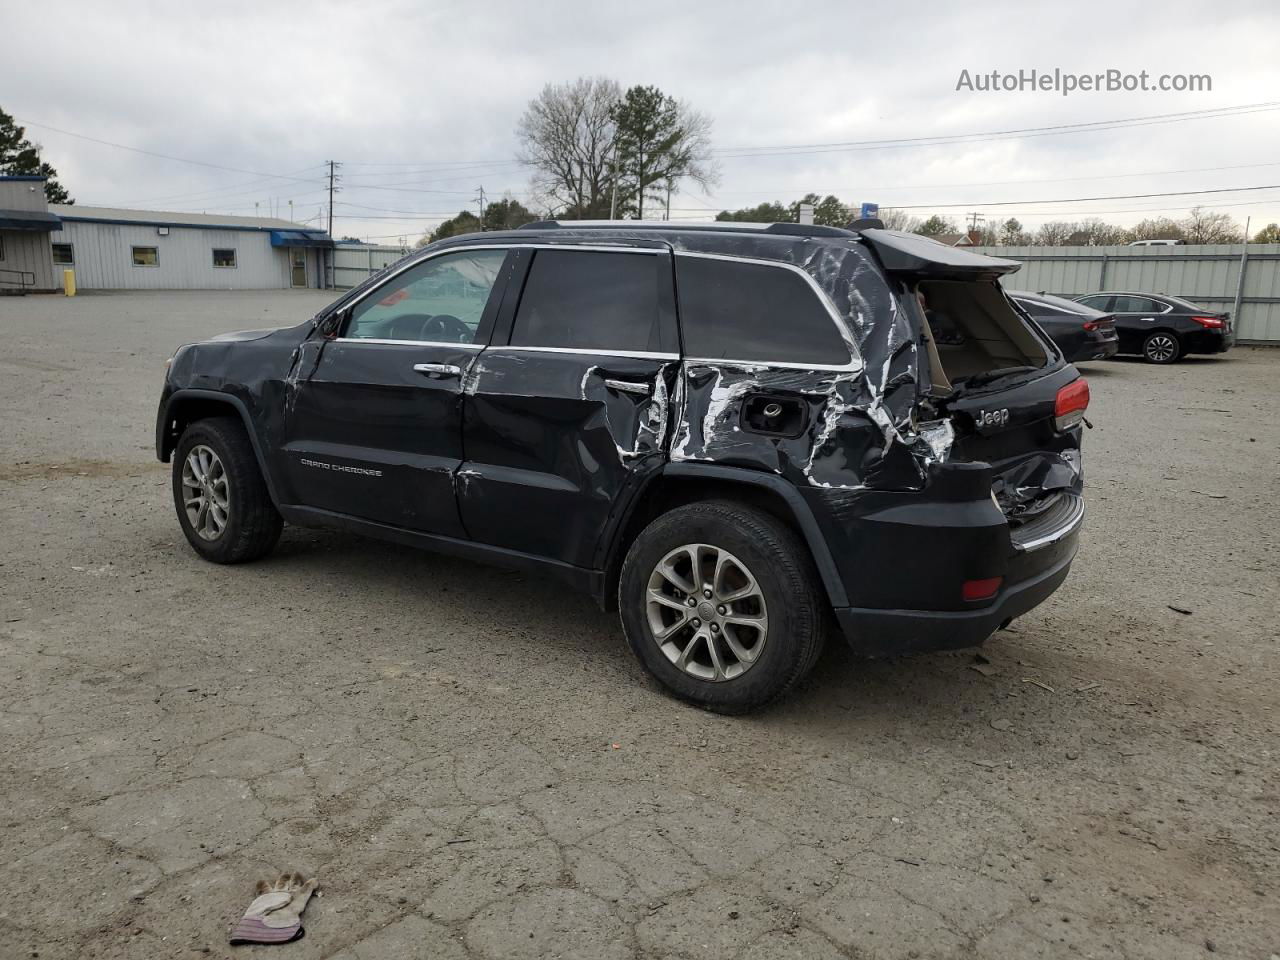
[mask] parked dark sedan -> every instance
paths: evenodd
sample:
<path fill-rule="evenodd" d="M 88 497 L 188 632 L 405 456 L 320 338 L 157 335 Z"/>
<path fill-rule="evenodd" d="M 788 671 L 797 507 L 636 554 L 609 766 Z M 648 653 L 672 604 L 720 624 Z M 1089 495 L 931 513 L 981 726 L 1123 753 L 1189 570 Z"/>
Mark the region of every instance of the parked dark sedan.
<path fill-rule="evenodd" d="M 1140 355 L 1150 363 L 1169 364 L 1188 354 L 1208 354 L 1226 352 L 1235 340 L 1228 313 L 1209 311 L 1189 301 L 1167 295 L 1123 292 L 1102 292 L 1076 298 L 1079 303 L 1112 315 L 1119 338 L 1119 353 Z"/>
<path fill-rule="evenodd" d="M 1010 297 L 1030 315 L 1059 348 L 1068 362 L 1077 362 L 1110 358 L 1118 352 L 1118 337 L 1111 317 L 1100 311 L 1071 300 L 1046 294 L 1020 291 L 1008 291 Z"/>

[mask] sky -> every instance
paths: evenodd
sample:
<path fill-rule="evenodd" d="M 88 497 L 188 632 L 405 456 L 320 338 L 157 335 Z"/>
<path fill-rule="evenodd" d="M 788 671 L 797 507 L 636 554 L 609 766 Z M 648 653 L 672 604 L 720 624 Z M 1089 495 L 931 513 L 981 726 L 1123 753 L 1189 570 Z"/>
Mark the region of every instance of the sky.
<path fill-rule="evenodd" d="M 0 106 L 18 118 L 79 203 L 159 210 L 272 215 L 325 226 L 327 160 L 340 162 L 334 233 L 393 244 L 410 242 L 462 208 L 476 210 L 476 192 L 530 202 L 530 171 L 515 160 L 517 119 L 544 85 L 600 74 L 626 85 L 651 83 L 710 116 L 720 180 L 708 193 L 688 184 L 671 201 L 673 219 L 709 219 L 720 209 L 796 199 L 810 191 L 965 220 L 972 211 L 995 223 L 1014 216 L 1025 225 L 1095 216 L 1126 226 L 1148 216 L 1181 216 L 1197 203 L 1251 221 L 1251 233 L 1280 216 L 1280 4 L 1267 1 L 1031 4 L 695 1 L 661 9 L 632 2 L 390 2 L 61 3 L 55 22 L 39 4 L 0 0 L 0 22 L 9 38 L 0 62 Z M 1212 89 L 1197 91 L 988 91 L 957 88 L 962 76 L 1029 70 L 1084 73 L 1208 74 Z M 1191 119 L 990 137 L 990 133 L 1194 113 Z M 1199 191 L 1222 192 L 1141 198 L 1132 195 Z"/>

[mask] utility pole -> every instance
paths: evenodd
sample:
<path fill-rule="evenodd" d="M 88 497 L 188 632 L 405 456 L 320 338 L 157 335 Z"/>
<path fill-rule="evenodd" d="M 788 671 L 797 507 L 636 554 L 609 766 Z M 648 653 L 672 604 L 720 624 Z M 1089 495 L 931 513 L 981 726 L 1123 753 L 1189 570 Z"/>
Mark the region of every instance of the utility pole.
<path fill-rule="evenodd" d="M 612 179 L 610 216 L 611 221 L 617 219 L 617 194 L 618 180 L 617 157 L 617 145 L 615 140 L 611 165 Z"/>
<path fill-rule="evenodd" d="M 478 193 L 477 200 L 479 205 L 481 225 L 481 230 L 484 230 L 485 205 L 486 199 L 485 191 L 482 185 L 478 187 Z"/>
<path fill-rule="evenodd" d="M 644 192 L 645 186 L 643 178 L 644 165 L 643 146 L 638 146 L 637 170 L 638 178 L 638 192 L 637 201 L 638 207 L 637 220 L 644 220 L 643 213 Z"/>
<path fill-rule="evenodd" d="M 331 160 L 327 162 L 329 168 L 328 177 L 328 232 L 331 237 L 333 236 L 334 222 L 334 199 L 336 176 L 336 169 L 340 164 Z"/>
<path fill-rule="evenodd" d="M 970 243 L 976 244 L 980 236 L 978 228 L 979 223 L 985 223 L 985 217 L 979 212 L 969 212 L 969 229 L 967 237 Z"/>
<path fill-rule="evenodd" d="M 669 180 L 667 184 L 666 206 L 664 219 L 668 221 L 671 219 L 670 215 L 671 207 L 670 207 L 672 191 L 672 185 Z"/>

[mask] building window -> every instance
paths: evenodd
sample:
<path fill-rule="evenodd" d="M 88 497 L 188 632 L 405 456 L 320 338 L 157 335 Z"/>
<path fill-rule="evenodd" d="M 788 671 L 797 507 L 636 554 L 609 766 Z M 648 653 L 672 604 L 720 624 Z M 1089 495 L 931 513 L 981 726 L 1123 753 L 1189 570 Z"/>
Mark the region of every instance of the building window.
<path fill-rule="evenodd" d="M 4 238 L 0 237 L 0 261 L 4 261 L 4 252 L 3 239 Z"/>
<path fill-rule="evenodd" d="M 212 253 L 213 267 L 226 268 L 234 268 L 237 266 L 235 249 L 213 248 Z"/>
<path fill-rule="evenodd" d="M 149 267 L 158 266 L 158 248 L 153 246 L 132 246 L 132 262 L 134 266 L 140 266 Z"/>
<path fill-rule="evenodd" d="M 74 265 L 73 245 L 69 243 L 53 243 L 52 248 L 53 262 L 58 265 Z"/>

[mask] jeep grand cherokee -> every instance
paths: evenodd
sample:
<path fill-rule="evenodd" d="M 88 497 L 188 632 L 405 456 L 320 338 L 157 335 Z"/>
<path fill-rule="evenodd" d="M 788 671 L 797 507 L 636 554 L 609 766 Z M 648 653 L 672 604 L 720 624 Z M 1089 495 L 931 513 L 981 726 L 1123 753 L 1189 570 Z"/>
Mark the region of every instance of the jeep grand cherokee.
<path fill-rule="evenodd" d="M 744 712 L 778 697 L 806 676 L 833 628 L 858 652 L 875 656 L 975 645 L 1049 596 L 1067 578 L 1083 517 L 1080 439 L 1088 387 L 1050 342 L 1016 311 L 996 281 L 1018 266 L 863 222 L 849 230 L 791 224 L 539 223 L 517 231 L 459 236 L 429 245 L 367 281 L 304 323 L 286 329 L 232 334 L 181 347 L 171 359 L 158 411 L 157 453 L 169 462 L 178 520 L 193 549 L 212 562 L 235 563 L 262 557 L 276 544 L 283 523 L 333 527 L 445 553 L 543 571 L 618 609 L 626 639 L 642 664 L 674 695 L 721 712 Z"/>

